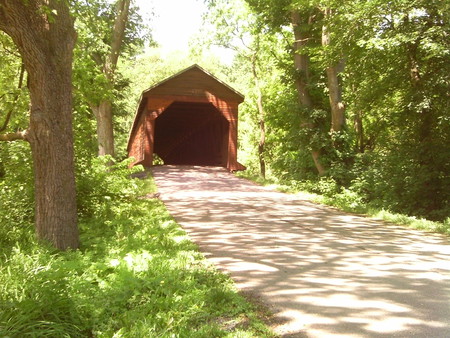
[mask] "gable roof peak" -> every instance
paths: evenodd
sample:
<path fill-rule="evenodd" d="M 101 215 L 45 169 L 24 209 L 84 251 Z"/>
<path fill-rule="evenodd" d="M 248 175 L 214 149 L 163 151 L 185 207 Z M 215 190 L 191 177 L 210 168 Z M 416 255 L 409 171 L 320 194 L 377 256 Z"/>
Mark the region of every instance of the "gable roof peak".
<path fill-rule="evenodd" d="M 199 65 L 195 63 L 194 64 L 180 71 L 153 85 L 147 89 L 142 92 L 142 96 L 143 96 L 152 90 L 170 81 L 171 80 L 176 78 L 191 70 L 196 69 L 200 71 L 213 79 L 241 98 L 244 99 L 244 95 L 239 92 L 209 72 Z"/>

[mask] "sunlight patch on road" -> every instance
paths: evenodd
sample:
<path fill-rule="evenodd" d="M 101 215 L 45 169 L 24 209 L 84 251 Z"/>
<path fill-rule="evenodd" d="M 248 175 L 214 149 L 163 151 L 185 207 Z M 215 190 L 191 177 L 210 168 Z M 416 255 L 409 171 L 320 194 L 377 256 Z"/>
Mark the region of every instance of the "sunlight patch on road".
<path fill-rule="evenodd" d="M 403 331 L 407 332 L 410 327 L 424 325 L 434 327 L 436 328 L 445 327 L 442 323 L 430 321 L 425 321 L 409 317 L 393 317 L 391 318 L 386 318 L 378 321 L 372 322 L 365 326 L 366 330 L 374 332 L 374 333 L 395 334 L 396 332 Z"/>

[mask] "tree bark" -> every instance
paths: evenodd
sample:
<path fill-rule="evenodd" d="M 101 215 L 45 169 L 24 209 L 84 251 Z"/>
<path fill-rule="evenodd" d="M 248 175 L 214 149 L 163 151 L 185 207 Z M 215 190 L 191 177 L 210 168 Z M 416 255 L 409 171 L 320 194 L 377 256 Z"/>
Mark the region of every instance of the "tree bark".
<path fill-rule="evenodd" d="M 110 51 L 106 58 L 103 68 L 103 72 L 109 84 L 109 90 L 112 90 L 114 82 L 114 76 L 124 37 L 129 14 L 130 0 L 119 0 L 116 5 L 116 14 L 115 21 L 112 33 L 112 38 L 110 47 Z M 103 100 L 97 105 L 91 105 L 97 122 L 98 154 L 99 156 L 108 155 L 114 156 L 114 140 L 113 121 L 112 104 L 111 100 Z"/>
<path fill-rule="evenodd" d="M 124 36 L 129 14 L 130 0 L 119 0 L 117 3 L 117 11 L 113 31 L 111 47 L 111 51 L 107 59 L 105 66 L 106 74 L 110 74 L 113 75 L 117 64 L 123 42 Z"/>
<path fill-rule="evenodd" d="M 345 106 L 342 100 L 342 92 L 338 76 L 339 72 L 338 65 L 334 64 L 329 64 L 326 69 L 327 81 L 329 92 L 329 97 L 331 112 L 331 132 L 338 132 L 342 130 L 345 124 Z M 332 14 L 331 8 L 324 9 L 325 23 L 322 28 L 322 46 L 326 48 L 326 47 L 330 45 L 330 32 L 327 23 Z"/>
<path fill-rule="evenodd" d="M 305 106 L 308 108 L 312 108 L 313 104 L 307 86 L 309 79 L 310 75 L 309 68 L 309 56 L 302 51 L 306 47 L 309 37 L 306 33 L 302 31 L 300 27 L 302 23 L 301 20 L 300 13 L 297 11 L 293 11 L 291 14 L 291 21 L 293 28 L 295 41 L 294 42 L 294 66 L 299 75 L 295 78 L 295 83 L 297 90 L 300 104 Z"/>
<path fill-rule="evenodd" d="M 263 103 L 263 96 L 260 82 L 257 70 L 257 52 L 256 50 L 252 57 L 252 70 L 255 83 L 255 87 L 257 92 L 257 107 L 259 115 L 260 138 L 258 145 L 258 152 L 260 167 L 260 173 L 262 178 L 266 178 L 266 165 L 264 156 L 265 154 L 265 140 L 266 136 L 265 127 L 265 113 Z"/>
<path fill-rule="evenodd" d="M 341 88 L 339 84 L 337 66 L 329 66 L 326 70 L 328 87 L 329 91 L 329 97 L 331 112 L 331 132 L 339 132 L 344 128 L 345 124 L 345 106 L 342 100 Z"/>
<path fill-rule="evenodd" d="M 30 124 L 26 137 L 31 146 L 35 181 L 35 224 L 38 238 L 49 242 L 59 249 L 78 248 L 79 242 L 77 220 L 72 121 L 72 85 L 71 81 L 73 49 L 76 37 L 68 6 L 63 0 L 31 0 L 27 1 L 7 0 L 0 0 L 0 29 L 10 35 L 20 52 L 26 69 L 29 75 L 29 85 L 31 105 Z"/>
<path fill-rule="evenodd" d="M 360 111 L 357 111 L 354 118 L 354 126 L 356 134 L 357 140 L 357 148 L 359 153 L 364 153 L 365 149 L 364 134 L 364 128 L 363 124 L 362 115 Z"/>
<path fill-rule="evenodd" d="M 298 74 L 295 80 L 295 84 L 298 95 L 299 103 L 308 109 L 313 109 L 313 102 L 308 87 L 308 83 L 310 75 L 309 68 L 309 56 L 302 51 L 306 46 L 309 39 L 309 35 L 302 31 L 301 26 L 302 23 L 300 13 L 294 10 L 291 14 L 291 23 L 293 28 L 295 41 L 294 44 L 294 66 Z M 311 153 L 314 163 L 319 175 L 324 175 L 326 171 L 320 161 L 320 150 L 316 149 L 312 149 Z M 313 128 L 312 124 L 306 121 L 302 125 L 308 128 Z"/>
<path fill-rule="evenodd" d="M 314 163 L 317 169 L 320 176 L 324 175 L 326 172 L 325 168 L 323 166 L 320 161 L 320 151 L 314 150 L 312 150 L 311 153 Z"/>
<path fill-rule="evenodd" d="M 99 102 L 101 103 L 97 106 L 93 105 L 92 109 L 96 118 L 97 126 L 98 152 L 99 156 L 109 155 L 114 156 L 114 140 L 113 125 L 112 104 L 110 101 L 107 100 Z"/>

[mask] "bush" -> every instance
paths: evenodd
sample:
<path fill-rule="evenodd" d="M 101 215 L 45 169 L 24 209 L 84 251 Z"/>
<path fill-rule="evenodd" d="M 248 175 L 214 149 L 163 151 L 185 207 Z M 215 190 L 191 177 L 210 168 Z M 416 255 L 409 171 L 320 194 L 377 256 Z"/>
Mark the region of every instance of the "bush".
<path fill-rule="evenodd" d="M 352 212 L 363 213 L 367 211 L 367 207 L 362 198 L 358 193 L 349 189 L 343 188 L 341 192 L 329 197 L 325 197 L 324 200 L 325 203 L 335 206 L 345 211 Z"/>
<path fill-rule="evenodd" d="M 77 203 L 80 217 L 85 217 L 100 216 L 107 217 L 116 205 L 126 201 L 132 201 L 145 182 L 141 180 L 130 180 L 131 175 L 143 170 L 142 166 L 136 166 L 130 169 L 128 165 L 132 162 L 132 158 L 118 163 L 110 156 L 103 156 L 90 159 L 87 161 L 79 161 L 77 164 Z"/>

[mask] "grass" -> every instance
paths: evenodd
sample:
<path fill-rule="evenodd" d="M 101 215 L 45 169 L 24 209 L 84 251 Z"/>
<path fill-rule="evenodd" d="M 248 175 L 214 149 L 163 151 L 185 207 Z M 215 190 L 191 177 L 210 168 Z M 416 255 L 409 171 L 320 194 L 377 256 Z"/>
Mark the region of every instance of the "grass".
<path fill-rule="evenodd" d="M 443 222 L 438 222 L 406 215 L 391 212 L 387 210 L 371 207 L 364 203 L 363 199 L 355 192 L 345 188 L 338 192 L 331 191 L 323 195 L 306 191 L 303 185 L 296 182 L 284 182 L 280 183 L 273 180 L 265 180 L 258 176 L 254 176 L 250 174 L 243 173 L 239 173 L 238 176 L 251 180 L 262 185 L 271 186 L 279 191 L 301 195 L 305 198 L 317 203 L 335 207 L 343 211 L 347 212 L 360 214 L 395 224 L 406 226 L 411 228 L 425 231 L 450 235 L 450 217 Z"/>
<path fill-rule="evenodd" d="M 107 196 L 102 200 L 97 193 L 92 200 L 96 206 L 90 206 L 89 215 L 81 217 L 80 224 L 82 247 L 77 251 L 58 252 L 48 246 L 37 243 L 32 235 L 33 229 L 31 223 L 21 228 L 24 241 L 19 240 L 0 249 L 0 337 L 269 337 L 274 336 L 261 319 L 261 312 L 238 293 L 231 279 L 206 263 L 204 258 L 177 223 L 173 220 L 159 200 L 138 198 L 139 195 L 145 195 L 152 184 L 150 179 L 142 180 L 127 178 L 119 184 L 137 185 L 136 194 L 129 193 L 125 196 Z M 17 229 L 12 233 L 18 238 Z"/>

